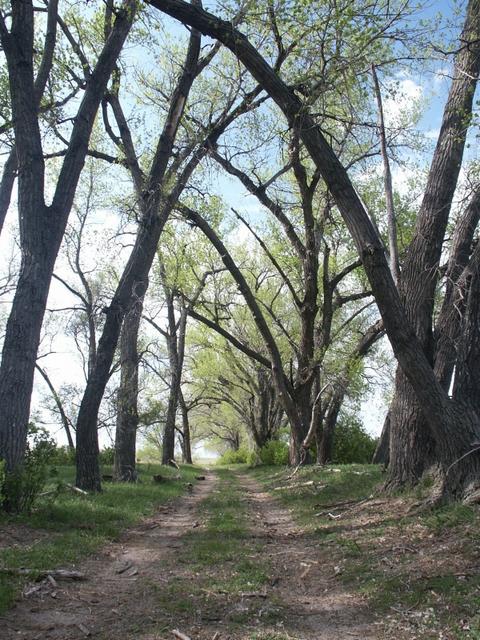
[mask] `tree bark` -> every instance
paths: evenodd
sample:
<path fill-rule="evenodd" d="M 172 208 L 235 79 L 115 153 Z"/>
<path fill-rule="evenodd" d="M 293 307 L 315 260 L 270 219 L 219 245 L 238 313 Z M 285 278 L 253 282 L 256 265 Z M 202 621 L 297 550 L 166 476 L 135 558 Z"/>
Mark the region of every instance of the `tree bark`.
<path fill-rule="evenodd" d="M 474 94 L 480 69 L 480 49 L 478 37 L 480 30 L 480 2 L 472 0 L 468 6 L 466 19 L 460 42 L 470 44 L 463 46 L 455 58 L 455 72 L 444 112 L 443 119 L 412 241 L 408 249 L 402 271 L 401 292 L 405 310 L 430 363 L 434 365 L 433 314 L 440 259 L 451 206 L 459 175 L 468 127 L 471 117 Z M 391 431 L 389 476 L 386 486 L 390 489 L 416 484 L 438 457 L 437 445 L 441 443 L 428 426 L 424 403 L 418 400 L 418 391 L 408 379 L 404 371 L 399 369 L 396 376 L 394 401 L 390 410 Z M 446 381 L 441 379 L 442 388 L 447 389 Z"/>
<path fill-rule="evenodd" d="M 188 413 L 188 408 L 185 401 L 182 390 L 180 387 L 179 400 L 180 408 L 182 416 L 182 454 L 183 462 L 187 464 L 193 464 L 191 444 L 191 435 L 189 418 Z"/>
<path fill-rule="evenodd" d="M 138 368 L 139 362 L 138 345 L 138 336 L 144 300 L 140 299 L 132 307 L 124 319 L 120 341 L 120 360 L 121 364 L 120 385 L 117 394 L 117 417 L 115 439 L 114 480 L 124 482 L 135 482 L 137 478 L 136 467 L 136 438 L 138 426 Z"/>

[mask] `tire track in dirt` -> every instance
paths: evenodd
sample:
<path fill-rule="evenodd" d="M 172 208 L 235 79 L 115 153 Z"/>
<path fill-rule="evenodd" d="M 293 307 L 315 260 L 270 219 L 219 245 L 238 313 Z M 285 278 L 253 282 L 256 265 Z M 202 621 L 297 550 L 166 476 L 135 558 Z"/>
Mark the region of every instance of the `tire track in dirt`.
<path fill-rule="evenodd" d="M 298 640 L 377 640 L 382 637 L 380 630 L 362 599 L 344 588 L 335 572 L 328 550 L 310 535 L 306 535 L 294 521 L 289 511 L 283 507 L 250 476 L 240 475 L 239 480 L 244 489 L 249 506 L 252 536 L 264 542 L 264 549 L 259 553 L 265 553 L 270 560 L 273 571 L 271 586 L 267 591 L 267 597 L 273 597 L 280 603 L 282 615 L 275 628 Z"/>
<path fill-rule="evenodd" d="M 216 483 L 216 475 L 209 473 L 204 480 L 196 484 L 191 494 L 175 499 L 169 504 L 161 506 L 154 515 L 125 532 L 118 542 L 110 543 L 99 552 L 74 568 L 87 574 L 87 581 L 79 583 L 59 583 L 38 591 L 20 601 L 0 619 L 0 637 L 5 640 L 78 640 L 90 637 L 100 640 L 109 640 L 157 637 L 157 635 L 147 636 L 149 629 L 156 629 L 162 621 L 162 615 L 155 597 L 155 586 L 165 584 L 169 579 L 166 568 L 182 545 L 182 537 L 197 524 L 195 519 L 198 506 L 212 491 Z"/>

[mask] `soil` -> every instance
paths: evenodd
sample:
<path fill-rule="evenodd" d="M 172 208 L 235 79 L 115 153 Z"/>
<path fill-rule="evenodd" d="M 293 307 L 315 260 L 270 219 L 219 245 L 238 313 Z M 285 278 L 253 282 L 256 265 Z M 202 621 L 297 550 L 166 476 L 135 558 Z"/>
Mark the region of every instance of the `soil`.
<path fill-rule="evenodd" d="M 174 614 L 159 603 L 158 593 L 177 579 L 188 580 L 193 589 L 202 576 L 193 572 L 181 556 L 186 534 L 203 525 L 197 507 L 215 488 L 217 477 L 210 472 L 204 481 L 197 484 L 191 494 L 175 500 L 136 527 L 127 531 L 119 541 L 108 545 L 99 553 L 74 568 L 86 574 L 87 580 L 75 583 L 59 582 L 55 585 L 48 581 L 27 587 L 22 598 L 0 621 L 2 640 L 77 640 L 91 637 L 97 640 L 173 640 L 172 629 L 179 629 L 193 640 L 249 640 L 253 638 L 317 640 L 375 639 L 384 637 L 360 596 L 348 592 L 338 579 L 328 551 L 296 525 L 289 511 L 281 506 L 250 477 L 241 476 L 239 480 L 245 491 L 252 536 L 258 543 L 256 554 L 267 554 L 274 570 L 270 582 L 262 594 L 238 594 L 234 607 L 241 608 L 245 598 L 260 597 L 267 611 L 270 602 L 281 611 L 273 627 L 259 617 L 240 626 L 228 623 L 233 599 L 220 596 L 201 610 Z"/>

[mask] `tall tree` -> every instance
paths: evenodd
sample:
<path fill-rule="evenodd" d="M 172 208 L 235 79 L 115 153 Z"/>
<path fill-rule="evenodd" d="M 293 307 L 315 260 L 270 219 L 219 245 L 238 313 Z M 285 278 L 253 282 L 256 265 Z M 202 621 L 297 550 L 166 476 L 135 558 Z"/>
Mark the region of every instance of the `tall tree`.
<path fill-rule="evenodd" d="M 299 134 L 327 185 L 355 242 L 384 322 L 385 328 L 400 366 L 414 389 L 418 400 L 421 404 L 429 427 L 436 445 L 438 469 L 436 490 L 439 496 L 448 497 L 474 494 L 477 489 L 480 465 L 479 456 L 470 453 L 480 434 L 479 418 L 471 407 L 451 400 L 438 381 L 420 341 L 406 314 L 392 277 L 381 240 L 351 182 L 345 169 L 302 102 L 261 56 L 244 35 L 214 15 L 197 8 L 192 8 L 180 0 L 152 0 L 154 6 L 188 24 L 193 25 L 204 33 L 221 40 L 242 62 L 269 93 L 282 110 L 291 126 L 298 129 Z M 462 49 L 476 51 L 478 46 L 477 30 L 479 2 L 472 0 L 467 9 L 467 43 Z"/>
<path fill-rule="evenodd" d="M 82 100 L 75 117 L 68 145 L 50 205 L 45 203 L 45 165 L 39 121 L 39 101 L 36 96 L 34 77 L 34 51 L 35 13 L 32 1 L 11 0 L 11 29 L 2 13 L 0 17 L 0 37 L 7 61 L 18 167 L 18 203 L 22 260 L 18 282 L 5 334 L 0 371 L 0 402 L 2 409 L 0 424 L 0 456 L 5 460 L 7 471 L 12 472 L 21 466 L 25 450 L 27 428 L 36 357 L 48 292 L 54 266 L 86 155 L 90 136 L 97 110 L 134 19 L 137 4 L 132 0 L 126 0 L 116 11 L 115 23 L 86 86 Z M 6 508 L 15 508 L 6 497 Z"/>

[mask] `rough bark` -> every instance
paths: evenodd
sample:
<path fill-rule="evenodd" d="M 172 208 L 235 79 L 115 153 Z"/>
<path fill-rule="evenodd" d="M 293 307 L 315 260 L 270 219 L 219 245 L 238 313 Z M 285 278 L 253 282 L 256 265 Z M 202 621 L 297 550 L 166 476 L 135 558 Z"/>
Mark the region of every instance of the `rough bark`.
<path fill-rule="evenodd" d="M 465 24 L 460 41 L 465 44 L 455 58 L 455 71 L 444 113 L 442 123 L 412 241 L 408 249 L 402 271 L 401 292 L 406 313 L 431 364 L 434 365 L 433 314 L 440 259 L 451 206 L 459 175 L 468 127 L 471 119 L 473 99 L 480 69 L 480 3 L 475 0 L 469 2 Z M 393 489 L 406 485 L 415 485 L 441 454 L 436 448 L 441 442 L 427 425 L 428 418 L 425 405 L 418 397 L 418 390 L 411 384 L 403 370 L 399 369 L 396 376 L 395 398 L 390 410 L 391 428 L 389 478 L 386 486 Z M 440 382 L 446 390 L 445 379 Z"/>
<path fill-rule="evenodd" d="M 114 480 L 124 482 L 133 482 L 137 480 L 136 465 L 136 440 L 138 424 L 138 373 L 139 357 L 137 343 L 143 305 L 143 300 L 139 299 L 126 316 L 123 323 L 120 341 L 120 362 L 121 366 L 120 383 L 117 393 L 117 416 L 115 437 Z"/>
<path fill-rule="evenodd" d="M 372 464 L 382 464 L 385 468 L 388 467 L 389 461 L 390 437 L 390 417 L 388 412 L 383 425 L 382 431 L 372 460 Z"/>

